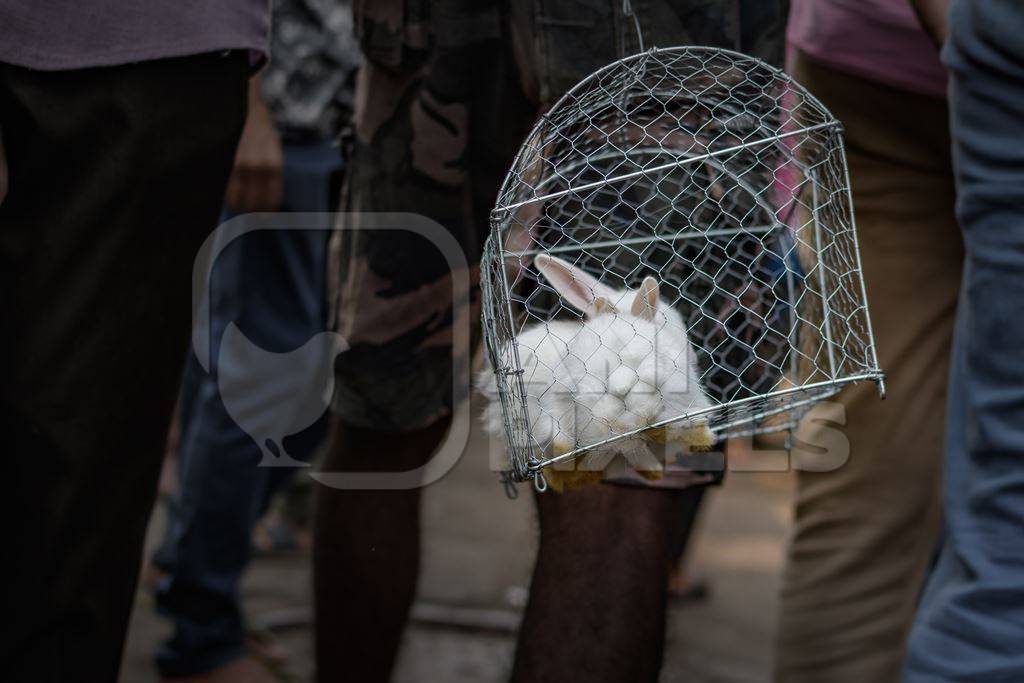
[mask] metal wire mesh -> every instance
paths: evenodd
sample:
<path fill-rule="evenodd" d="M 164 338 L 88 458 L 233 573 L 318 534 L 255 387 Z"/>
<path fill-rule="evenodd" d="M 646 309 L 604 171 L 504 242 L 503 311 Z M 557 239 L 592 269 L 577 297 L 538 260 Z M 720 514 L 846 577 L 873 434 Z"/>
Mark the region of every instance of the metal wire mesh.
<path fill-rule="evenodd" d="M 494 402 L 485 417 L 489 429 L 507 440 L 511 476 L 522 481 L 551 464 L 571 460 L 597 448 L 619 448 L 658 429 L 677 430 L 704 425 L 719 437 L 786 429 L 814 402 L 837 392 L 843 383 L 866 379 L 881 382 L 862 281 L 840 125 L 818 101 L 783 73 L 753 58 L 720 49 L 682 47 L 652 50 L 612 63 L 581 82 L 540 119 L 521 147 L 499 195 L 481 265 L 484 335 L 491 367 L 481 386 Z"/>

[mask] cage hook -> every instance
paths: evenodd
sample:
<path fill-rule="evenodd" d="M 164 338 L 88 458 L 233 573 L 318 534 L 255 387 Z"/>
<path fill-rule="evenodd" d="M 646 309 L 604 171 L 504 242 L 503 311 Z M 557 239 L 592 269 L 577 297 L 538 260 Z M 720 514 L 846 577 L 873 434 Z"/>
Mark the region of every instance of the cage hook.
<path fill-rule="evenodd" d="M 539 493 L 544 493 L 548 488 L 548 483 L 542 471 L 538 471 L 535 475 L 533 481 L 535 490 Z"/>
<path fill-rule="evenodd" d="M 518 489 L 513 478 L 509 472 L 501 472 L 500 479 L 504 492 L 508 499 L 513 500 L 518 499 Z"/>

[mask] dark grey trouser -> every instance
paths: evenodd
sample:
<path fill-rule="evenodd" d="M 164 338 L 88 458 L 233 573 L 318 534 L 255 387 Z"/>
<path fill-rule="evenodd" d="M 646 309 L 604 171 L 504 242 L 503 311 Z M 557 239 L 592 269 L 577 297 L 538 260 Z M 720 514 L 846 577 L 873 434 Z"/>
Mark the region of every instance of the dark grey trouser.
<path fill-rule="evenodd" d="M 0 553 L 5 577 L 0 582 L 0 681 L 8 682 L 115 682 L 140 564 L 144 532 L 155 495 L 167 429 L 178 388 L 191 322 L 191 271 L 197 251 L 216 221 L 245 113 L 249 55 L 228 53 L 160 60 L 114 67 L 43 73 L 0 63 L 0 121 L 10 178 L 9 192 L 0 205 L 0 431 L 4 447 Z"/>
<path fill-rule="evenodd" d="M 957 210 L 967 251 L 953 353 L 946 439 L 944 503 L 947 529 L 938 563 L 927 585 L 911 636 L 905 674 L 907 682 L 970 681 L 1024 681 L 1024 13 L 1021 0 L 953 0 L 950 36 L 943 55 L 952 75 L 952 125 L 958 192 Z"/>
<path fill-rule="evenodd" d="M 281 211 L 323 212 L 324 230 L 265 230 L 242 236 L 226 247 L 213 266 L 210 297 L 212 346 L 210 373 L 205 372 L 193 352 L 189 354 L 179 410 L 181 441 L 179 452 L 180 489 L 171 506 L 165 539 L 153 562 L 168 574 L 155 591 L 158 610 L 174 622 L 174 635 L 157 651 L 157 668 L 166 677 L 204 674 L 245 654 L 245 636 L 240 591 L 241 578 L 249 561 L 252 529 L 276 492 L 290 480 L 295 468 L 261 466 L 261 448 L 233 419 L 219 388 L 218 373 L 224 363 L 236 364 L 231 376 L 249 378 L 253 374 L 245 358 L 232 357 L 220 342 L 225 328 L 232 323 L 259 347 L 279 354 L 296 349 L 325 329 L 325 269 L 327 240 L 336 202 L 342 162 L 339 149 L 331 142 L 284 146 L 284 193 Z M 308 462 L 324 433 L 326 420 L 322 419 L 286 441 L 289 456 Z M 261 385 L 246 379 L 253 411 L 265 414 L 281 410 L 279 387 Z M 317 378 L 305 378 L 297 371 L 297 377 L 273 378 L 289 386 L 317 387 Z M 261 418 L 273 423 L 275 415 Z"/>

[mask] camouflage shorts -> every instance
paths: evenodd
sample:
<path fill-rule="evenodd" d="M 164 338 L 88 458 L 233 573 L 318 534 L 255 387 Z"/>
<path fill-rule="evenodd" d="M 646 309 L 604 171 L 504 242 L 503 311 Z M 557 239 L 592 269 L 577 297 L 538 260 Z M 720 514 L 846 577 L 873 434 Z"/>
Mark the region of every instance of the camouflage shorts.
<path fill-rule="evenodd" d="M 632 20 L 623 14 L 621 0 L 460 1 L 366 0 L 356 3 L 357 28 L 366 59 L 357 81 L 355 126 L 342 209 L 346 212 L 406 212 L 426 216 L 443 226 L 463 249 L 474 286 L 489 214 L 510 162 L 537 115 L 590 72 L 639 48 Z M 356 219 L 344 218 L 332 244 L 332 301 L 338 328 L 351 347 L 337 361 L 335 412 L 343 421 L 368 428 L 405 431 L 427 425 L 447 413 L 468 392 L 468 377 L 453 377 L 453 358 L 466 358 L 472 348 L 452 348 L 452 321 L 468 321 L 478 331 L 478 292 L 456 293 L 463 310 L 453 310 L 452 280 L 445 257 L 421 236 L 399 231 L 361 230 Z M 647 45 L 702 44 L 736 49 L 779 63 L 782 53 L 787 0 L 632 0 Z"/>

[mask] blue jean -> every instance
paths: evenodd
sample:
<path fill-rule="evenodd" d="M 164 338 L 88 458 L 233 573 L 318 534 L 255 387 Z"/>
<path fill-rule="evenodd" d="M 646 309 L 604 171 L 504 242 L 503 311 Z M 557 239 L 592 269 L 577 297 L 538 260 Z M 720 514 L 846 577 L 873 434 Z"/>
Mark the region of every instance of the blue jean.
<path fill-rule="evenodd" d="M 260 231 L 240 237 L 225 248 L 213 267 L 210 295 L 212 354 L 211 374 L 206 373 L 192 353 L 188 360 L 180 398 L 180 492 L 172 504 L 166 536 L 153 561 L 168 574 L 155 591 L 158 610 L 174 622 L 174 635 L 157 652 L 157 665 L 164 676 L 184 676 L 207 672 L 244 654 L 244 630 L 239 595 L 240 580 L 249 559 L 252 529 L 274 494 L 295 470 L 281 467 L 260 467 L 261 449 L 228 415 L 219 393 L 216 375 L 220 339 L 228 323 L 234 322 L 245 336 L 264 349 L 280 353 L 294 349 L 325 328 L 325 273 L 329 220 L 325 220 L 324 231 Z M 283 211 L 334 211 L 341 161 L 338 149 L 329 143 L 285 146 Z M 323 436 L 325 419 L 286 440 L 288 454 L 307 461 Z"/>
<path fill-rule="evenodd" d="M 958 193 L 957 208 L 967 252 L 953 352 L 946 440 L 944 496 L 946 531 L 939 557 L 925 590 L 910 638 L 904 680 L 912 683 L 946 681 L 1024 681 L 1024 316 L 1024 122 L 1024 7 L 1019 0 L 953 0 L 950 38 L 943 55 L 952 77 L 951 108 Z"/>

